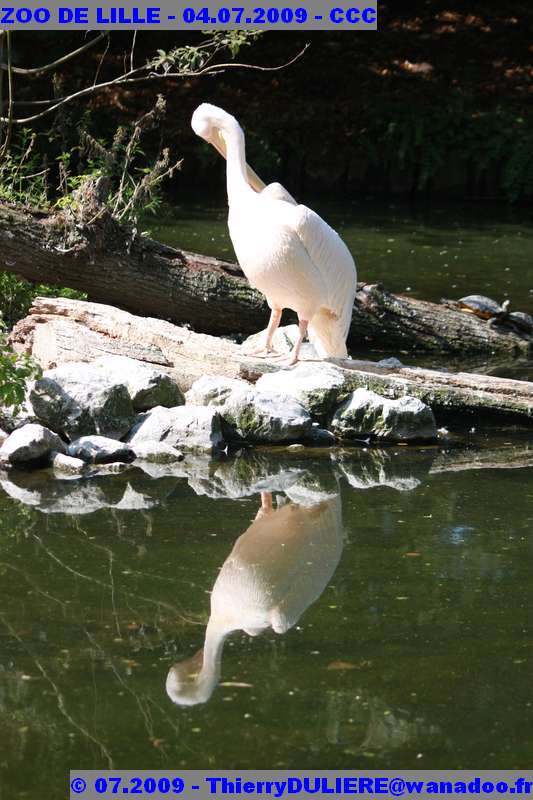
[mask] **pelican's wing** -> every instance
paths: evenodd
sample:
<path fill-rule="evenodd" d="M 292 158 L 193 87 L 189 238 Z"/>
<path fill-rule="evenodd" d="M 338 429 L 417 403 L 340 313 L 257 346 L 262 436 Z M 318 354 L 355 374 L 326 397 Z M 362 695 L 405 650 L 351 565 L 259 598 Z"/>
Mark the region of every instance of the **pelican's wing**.
<path fill-rule="evenodd" d="M 355 297 L 356 287 L 356 270 L 354 261 L 346 245 L 339 235 L 317 214 L 303 205 L 299 205 L 294 208 L 292 226 L 314 266 L 320 273 L 327 290 L 323 305 L 339 319 L 345 315 L 347 307 L 351 308 Z"/>

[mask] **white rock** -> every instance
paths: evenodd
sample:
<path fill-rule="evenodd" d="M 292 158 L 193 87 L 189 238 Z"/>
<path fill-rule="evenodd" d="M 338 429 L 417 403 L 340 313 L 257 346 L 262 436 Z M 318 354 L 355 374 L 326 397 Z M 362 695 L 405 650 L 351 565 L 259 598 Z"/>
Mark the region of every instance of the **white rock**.
<path fill-rule="evenodd" d="M 404 366 L 402 362 L 398 358 L 394 357 L 388 357 L 377 362 L 377 366 L 385 368 L 400 368 Z"/>
<path fill-rule="evenodd" d="M 300 362 L 294 368 L 265 374 L 260 377 L 256 384 L 256 390 L 267 390 L 285 393 L 294 397 L 314 417 L 318 419 L 324 419 L 328 414 L 332 413 L 346 384 L 346 378 L 341 370 L 333 364 L 316 362 L 311 363 Z"/>
<path fill-rule="evenodd" d="M 286 326 L 282 326 L 277 329 L 273 338 L 273 347 L 276 352 L 281 353 L 289 353 L 292 349 L 299 336 L 299 331 L 297 323 Z M 246 338 L 243 344 L 243 350 L 246 351 L 259 347 L 263 347 L 266 339 L 266 329 Z M 319 357 L 313 345 L 309 342 L 303 342 L 300 352 L 300 357 L 304 358 L 315 359 Z"/>
<path fill-rule="evenodd" d="M 25 463 L 49 458 L 51 453 L 55 451 L 66 453 L 66 446 L 59 436 L 41 425 L 32 423 L 17 429 L 6 439 L 0 449 L 0 461 L 6 461 L 12 464 Z"/>
<path fill-rule="evenodd" d="M 36 416 L 29 400 L 29 394 L 34 382 L 29 382 L 27 388 L 26 397 L 16 413 L 12 407 L 0 407 L 0 426 L 8 435 L 18 428 L 31 423 L 40 424 L 40 420 Z"/>
<path fill-rule="evenodd" d="M 129 463 L 135 459 L 135 453 L 132 448 L 128 445 L 114 439 L 96 435 L 82 437 L 71 443 L 68 448 L 68 454 L 74 458 L 81 459 L 85 462 L 94 464 Z"/>
<path fill-rule="evenodd" d="M 92 362 L 94 366 L 100 368 L 115 380 L 125 384 L 129 392 L 135 411 L 147 411 L 157 406 L 174 407 L 184 404 L 184 396 L 177 384 L 167 373 L 131 358 L 115 355 L 105 355 Z"/>
<path fill-rule="evenodd" d="M 134 452 L 137 459 L 153 464 L 170 464 L 182 461 L 184 457 L 183 453 L 165 442 L 146 442 L 142 441 L 132 446 Z"/>
<path fill-rule="evenodd" d="M 314 425 L 306 442 L 307 445 L 313 447 L 332 447 L 336 445 L 336 437 L 328 430 Z"/>
<path fill-rule="evenodd" d="M 242 438 L 251 443 L 286 443 L 303 440 L 310 434 L 312 427 L 312 420 L 305 408 L 291 396 L 275 392 L 250 390 L 231 394 L 221 411 L 225 423 Z"/>
<path fill-rule="evenodd" d="M 434 416 L 431 408 L 417 398 L 406 396 L 396 400 L 384 398 L 369 390 L 361 388 L 353 392 L 334 414 L 330 427 L 334 434 L 341 439 L 346 439 L 370 436 L 389 441 L 402 441 L 435 440 L 438 435 Z"/>
<path fill-rule="evenodd" d="M 204 376 L 195 382 L 185 396 L 187 404 L 193 405 L 204 406 L 210 405 L 217 406 L 222 406 L 232 393 L 244 391 L 251 388 L 251 385 L 244 380 L 229 378 L 225 376 Z"/>
<path fill-rule="evenodd" d="M 140 442 L 163 442 L 177 449 L 214 454 L 224 449 L 225 443 L 222 431 L 222 419 L 215 409 L 211 407 L 191 406 L 187 405 L 170 409 L 159 407 L 138 416 L 135 424 L 128 438 L 128 443 L 132 445 L 133 450 Z"/>
<path fill-rule="evenodd" d="M 41 379 L 36 381 L 30 393 L 30 398 L 33 409 L 39 420 L 54 430 L 66 436 L 70 441 L 85 435 L 98 434 L 118 439 L 127 433 L 134 421 L 134 412 L 128 389 L 124 383 L 91 363 L 67 363 L 55 369 L 46 371 Z"/>
<path fill-rule="evenodd" d="M 82 474 L 86 466 L 85 462 L 78 458 L 74 458 L 68 455 L 56 452 L 57 453 L 52 453 L 51 460 L 51 464 L 55 472 L 61 473 L 65 475 L 73 475 L 78 476 Z"/>

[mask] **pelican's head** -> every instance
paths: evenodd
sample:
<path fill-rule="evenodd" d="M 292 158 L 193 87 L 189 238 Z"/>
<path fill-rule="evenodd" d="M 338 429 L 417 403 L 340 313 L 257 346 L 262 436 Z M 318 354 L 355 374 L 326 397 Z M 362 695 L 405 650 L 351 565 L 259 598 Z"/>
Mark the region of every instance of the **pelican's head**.
<path fill-rule="evenodd" d="M 219 130 L 228 132 L 233 129 L 239 129 L 239 125 L 236 119 L 222 109 L 209 103 L 203 103 L 194 111 L 191 122 L 192 128 L 197 135 L 212 144 Z"/>
<path fill-rule="evenodd" d="M 166 690 L 169 697 L 175 704 L 183 706 L 190 706 L 207 702 L 211 696 L 216 685 L 216 675 L 213 680 L 206 679 L 202 674 L 202 667 L 203 649 L 185 661 L 174 664 L 169 670 L 166 681 Z"/>
<path fill-rule="evenodd" d="M 212 104 L 202 103 L 194 112 L 191 121 L 191 125 L 194 132 L 217 149 L 222 156 L 226 159 L 227 151 L 227 137 L 236 136 L 242 136 L 242 130 L 236 119 L 222 109 Z"/>

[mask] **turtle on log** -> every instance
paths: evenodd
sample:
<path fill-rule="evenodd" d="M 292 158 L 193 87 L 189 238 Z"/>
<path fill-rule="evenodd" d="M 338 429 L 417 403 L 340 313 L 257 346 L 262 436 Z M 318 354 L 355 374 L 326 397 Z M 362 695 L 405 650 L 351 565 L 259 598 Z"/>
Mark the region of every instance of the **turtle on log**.
<path fill-rule="evenodd" d="M 531 335 L 533 332 L 533 318 L 528 314 L 521 312 L 509 312 L 510 301 L 506 300 L 501 304 L 488 297 L 480 295 L 469 295 L 454 301 L 444 300 L 445 304 L 471 314 L 488 321 L 490 326 L 505 326 L 518 333 Z"/>
<path fill-rule="evenodd" d="M 489 320 L 494 324 L 506 321 L 509 315 L 509 309 L 510 301 L 506 300 L 501 305 L 492 299 L 481 295 L 470 295 L 459 299 L 456 303 L 457 307 L 462 310 L 484 319 Z"/>

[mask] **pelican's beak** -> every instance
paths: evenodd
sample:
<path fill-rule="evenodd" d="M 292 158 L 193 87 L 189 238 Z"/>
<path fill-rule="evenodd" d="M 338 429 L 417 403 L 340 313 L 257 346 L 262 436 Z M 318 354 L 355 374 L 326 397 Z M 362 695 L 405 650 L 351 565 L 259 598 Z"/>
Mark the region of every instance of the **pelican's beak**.
<path fill-rule="evenodd" d="M 225 160 L 227 157 L 227 148 L 223 133 L 219 130 L 215 130 L 212 137 L 211 136 L 210 142 L 212 145 L 222 156 Z"/>
<path fill-rule="evenodd" d="M 224 159 L 227 159 L 227 146 L 223 131 L 219 130 L 215 130 L 212 136 L 209 140 L 210 144 L 220 153 Z M 264 183 L 250 166 L 246 163 L 247 179 L 249 184 L 256 192 L 260 193 L 266 186 Z"/>

